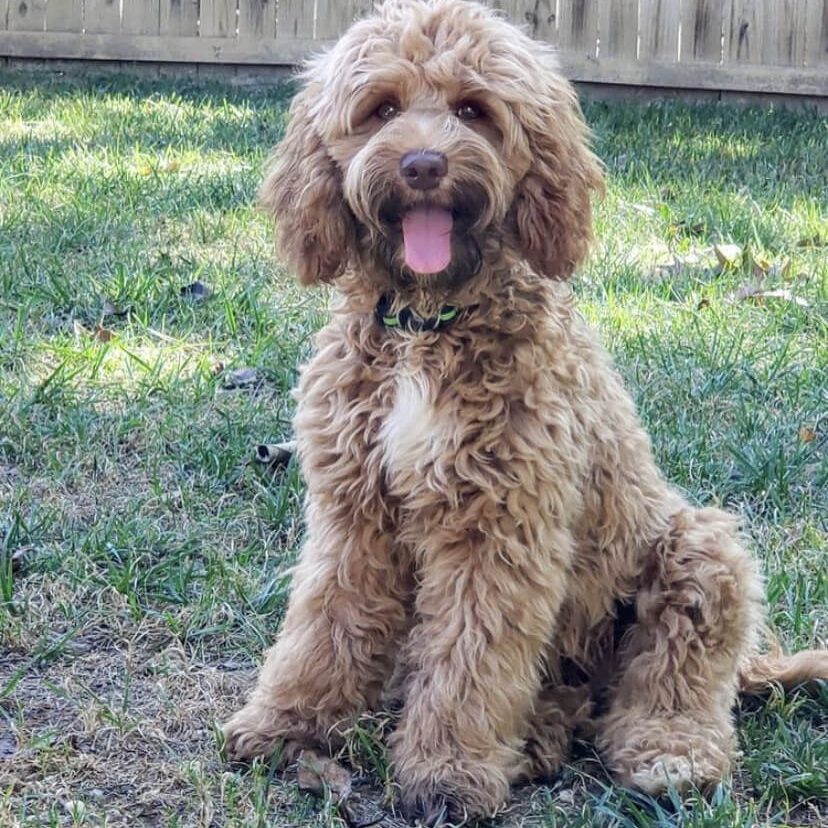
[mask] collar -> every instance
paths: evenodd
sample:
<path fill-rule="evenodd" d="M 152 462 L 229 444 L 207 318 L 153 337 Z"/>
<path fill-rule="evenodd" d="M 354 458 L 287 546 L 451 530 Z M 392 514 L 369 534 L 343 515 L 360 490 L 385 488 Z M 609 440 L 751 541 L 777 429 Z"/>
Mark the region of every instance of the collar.
<path fill-rule="evenodd" d="M 375 313 L 376 318 L 381 327 L 418 333 L 423 332 L 434 332 L 442 330 L 448 327 L 463 313 L 463 309 L 447 305 L 442 307 L 437 316 L 424 319 L 409 307 L 404 307 L 395 314 L 391 312 L 392 303 L 389 296 L 383 295 L 376 306 Z"/>

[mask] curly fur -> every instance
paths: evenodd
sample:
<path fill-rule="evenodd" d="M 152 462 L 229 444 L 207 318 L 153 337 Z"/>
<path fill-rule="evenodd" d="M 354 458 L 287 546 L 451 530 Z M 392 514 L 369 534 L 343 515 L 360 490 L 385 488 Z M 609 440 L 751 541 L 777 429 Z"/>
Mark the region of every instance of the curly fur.
<path fill-rule="evenodd" d="M 777 661 L 757 656 L 763 613 L 762 584 L 731 517 L 715 509 L 693 509 L 665 481 L 653 461 L 649 440 L 611 361 L 575 311 L 566 282 L 592 241 L 590 199 L 603 185 L 573 90 L 559 74 L 552 52 L 479 4 L 458 0 L 389 0 L 370 18 L 355 24 L 333 49 L 310 64 L 291 111 L 289 128 L 262 189 L 262 200 L 277 218 L 280 248 L 303 282 L 335 281 L 341 300 L 300 379 L 295 427 L 307 492 L 307 534 L 284 623 L 248 703 L 224 727 L 230 754 L 242 758 L 268 754 L 282 741 L 288 759 L 305 745 L 336 741 L 338 729 L 396 689 L 403 708 L 390 746 L 404 806 L 411 815 L 489 816 L 504 805 L 512 781 L 554 774 L 564 759 L 575 726 L 590 732 L 619 780 L 647 791 L 718 781 L 727 773 L 733 753 L 732 707 L 740 686 L 753 690 L 775 679 L 792 682 L 828 675 L 827 655 L 816 651 Z M 455 211 L 451 265 L 432 276 L 412 273 L 402 258 L 400 217 L 425 198 Z M 414 335 L 380 328 L 372 313 L 381 294 L 429 316 L 446 301 L 467 309 L 450 329 Z M 436 191 L 423 195 L 406 186 L 399 172 L 401 156 L 422 147 L 445 153 L 449 172 Z M 455 115 L 460 102 L 472 100 L 484 116 L 468 123 Z M 389 100 L 401 115 L 385 122 L 375 113 Z"/>

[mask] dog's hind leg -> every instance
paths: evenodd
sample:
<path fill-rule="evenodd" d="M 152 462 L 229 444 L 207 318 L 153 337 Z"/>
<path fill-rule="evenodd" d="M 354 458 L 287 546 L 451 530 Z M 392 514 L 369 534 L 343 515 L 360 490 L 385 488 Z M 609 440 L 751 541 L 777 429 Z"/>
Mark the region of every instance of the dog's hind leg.
<path fill-rule="evenodd" d="M 677 514 L 649 553 L 636 602 L 636 618 L 623 639 L 609 712 L 598 721 L 597 744 L 613 774 L 623 783 L 657 795 L 672 785 L 679 789 L 716 783 L 728 773 L 734 746 L 732 711 L 738 689 L 739 668 L 746 655 L 754 650 L 763 612 L 763 588 L 752 559 L 739 542 L 734 518 L 716 509 L 687 509 Z"/>

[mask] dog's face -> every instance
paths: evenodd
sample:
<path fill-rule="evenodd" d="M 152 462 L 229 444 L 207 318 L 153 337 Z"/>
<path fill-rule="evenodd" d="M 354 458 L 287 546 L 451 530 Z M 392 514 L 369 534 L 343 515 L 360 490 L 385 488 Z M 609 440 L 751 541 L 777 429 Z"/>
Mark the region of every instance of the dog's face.
<path fill-rule="evenodd" d="M 335 279 L 351 264 L 385 275 L 391 288 L 417 283 L 447 291 L 508 256 L 527 259 L 538 272 L 554 278 L 567 278 L 586 252 L 591 236 L 590 191 L 601 186 L 600 169 L 586 145 L 586 131 L 571 87 L 558 73 L 549 50 L 480 5 L 464 0 L 388 0 L 372 18 L 356 23 L 330 52 L 312 64 L 306 74 L 306 84 L 293 103 L 287 132 L 262 191 L 263 200 L 278 218 L 281 247 L 305 283 Z"/>

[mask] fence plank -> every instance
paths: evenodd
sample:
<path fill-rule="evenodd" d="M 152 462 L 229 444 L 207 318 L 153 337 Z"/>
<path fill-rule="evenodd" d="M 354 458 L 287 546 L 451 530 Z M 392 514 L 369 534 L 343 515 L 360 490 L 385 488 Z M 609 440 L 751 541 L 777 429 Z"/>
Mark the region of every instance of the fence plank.
<path fill-rule="evenodd" d="M 277 35 L 281 38 L 314 38 L 314 9 L 315 5 L 312 0 L 279 0 L 277 15 Z"/>
<path fill-rule="evenodd" d="M 534 4 L 529 3 L 525 14 L 529 29 L 529 33 L 534 37 L 548 42 L 556 46 L 559 41 L 559 24 L 556 0 L 537 0 Z M 562 4 L 571 0 L 560 0 Z"/>
<path fill-rule="evenodd" d="M 761 22 L 762 31 L 767 35 L 763 40 L 761 62 L 766 65 L 801 65 L 805 63 L 806 40 L 806 4 L 804 0 L 777 0 L 770 8 L 767 0 L 763 5 L 763 18 Z"/>
<path fill-rule="evenodd" d="M 201 0 L 200 6 L 199 29 L 200 36 L 209 37 L 231 38 L 235 37 L 236 27 L 236 0 Z"/>
<path fill-rule="evenodd" d="M 372 7 L 372 0 L 329 0 L 316 0 L 316 20 L 314 32 L 315 37 L 319 39 L 329 39 L 338 37 L 358 18 L 364 16 Z"/>
<path fill-rule="evenodd" d="M 487 4 L 503 12 L 513 22 L 519 25 L 525 25 L 527 22 L 527 14 L 528 10 L 526 0 L 493 0 Z M 534 2 L 531 6 L 534 7 Z"/>
<path fill-rule="evenodd" d="M 159 30 L 162 35 L 188 37 L 198 35 L 198 19 L 199 13 L 198 0 L 161 0 L 160 7 L 160 21 Z"/>
<path fill-rule="evenodd" d="M 639 60 L 679 61 L 680 3 L 676 0 L 640 0 L 639 17 L 640 40 L 639 45 Z"/>
<path fill-rule="evenodd" d="M 46 12 L 46 31 L 67 32 L 81 32 L 83 28 L 83 0 L 48 0 Z"/>
<path fill-rule="evenodd" d="M 270 38 L 275 37 L 276 17 L 276 0 L 239 0 L 238 7 L 238 30 L 240 38 L 245 36 Z"/>
<path fill-rule="evenodd" d="M 594 59 L 597 53 L 599 6 L 598 0 L 561 0 L 558 7 L 558 45 L 561 50 Z"/>
<path fill-rule="evenodd" d="M 762 19 L 762 15 L 760 10 L 761 0 L 730 0 L 729 15 L 725 22 L 725 44 L 724 55 L 726 63 L 757 63 L 761 62 L 762 46 L 762 35 L 759 25 Z"/>
<path fill-rule="evenodd" d="M 828 0 L 807 0 L 806 25 L 805 65 L 812 66 L 823 64 L 828 66 Z"/>
<path fill-rule="evenodd" d="M 8 9 L 8 29 L 12 31 L 44 31 L 46 19 L 46 0 L 9 0 Z"/>
<path fill-rule="evenodd" d="M 638 36 L 638 0 L 607 0 L 601 4 L 598 24 L 599 32 L 599 55 L 600 59 L 613 58 L 626 58 L 632 61 L 637 60 Z"/>
<path fill-rule="evenodd" d="M 122 10 L 121 31 L 125 34 L 158 34 L 160 29 L 160 0 L 144 0 L 140 2 L 124 0 Z"/>
<path fill-rule="evenodd" d="M 84 11 L 84 25 L 86 32 L 98 34 L 120 34 L 120 0 L 85 0 Z"/>
<path fill-rule="evenodd" d="M 680 61 L 701 61 L 719 63 L 722 59 L 722 35 L 725 4 L 720 0 L 682 0 L 681 11 L 682 25 L 680 47 Z"/>

